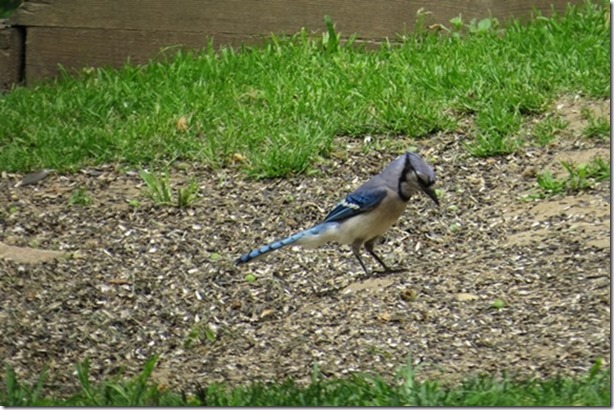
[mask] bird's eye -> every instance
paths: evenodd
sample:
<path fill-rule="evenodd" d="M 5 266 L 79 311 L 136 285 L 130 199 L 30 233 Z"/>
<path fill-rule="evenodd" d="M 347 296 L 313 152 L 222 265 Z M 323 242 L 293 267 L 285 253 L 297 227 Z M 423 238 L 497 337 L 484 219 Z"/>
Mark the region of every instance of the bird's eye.
<path fill-rule="evenodd" d="M 418 174 L 418 180 L 419 184 L 423 187 L 428 188 L 432 187 L 435 181 L 423 175 Z"/>

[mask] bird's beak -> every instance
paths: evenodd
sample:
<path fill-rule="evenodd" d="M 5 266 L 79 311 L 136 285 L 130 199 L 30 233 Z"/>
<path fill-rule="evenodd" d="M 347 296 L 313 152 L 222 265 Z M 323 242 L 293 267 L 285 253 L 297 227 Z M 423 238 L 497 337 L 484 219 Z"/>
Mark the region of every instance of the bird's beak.
<path fill-rule="evenodd" d="M 422 186 L 423 190 L 435 203 L 438 207 L 440 205 L 435 190 L 431 187 Z"/>

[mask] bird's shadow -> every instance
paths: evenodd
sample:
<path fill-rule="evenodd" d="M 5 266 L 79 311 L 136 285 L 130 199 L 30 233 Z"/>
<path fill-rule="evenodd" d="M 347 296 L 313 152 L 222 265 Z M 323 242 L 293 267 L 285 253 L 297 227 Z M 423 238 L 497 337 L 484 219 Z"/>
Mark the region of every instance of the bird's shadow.
<path fill-rule="evenodd" d="M 396 269 L 391 269 L 379 271 L 372 271 L 368 274 L 364 274 L 357 278 L 356 278 L 355 282 L 362 283 L 369 280 L 378 279 L 390 276 L 396 274 L 406 272 L 409 270 L 406 268 L 394 268 Z M 346 288 L 351 285 L 351 283 L 340 287 L 336 287 L 330 288 L 320 291 L 315 292 L 316 295 L 322 297 L 333 296 L 337 295 Z"/>

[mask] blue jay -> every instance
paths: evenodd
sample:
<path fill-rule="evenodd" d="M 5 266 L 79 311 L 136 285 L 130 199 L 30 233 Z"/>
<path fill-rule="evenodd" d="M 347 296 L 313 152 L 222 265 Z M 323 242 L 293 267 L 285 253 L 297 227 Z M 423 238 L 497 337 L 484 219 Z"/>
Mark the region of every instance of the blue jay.
<path fill-rule="evenodd" d="M 385 272 L 392 271 L 374 251 L 375 240 L 386 232 L 400 217 L 412 195 L 421 191 L 426 194 L 439 206 L 439 202 L 434 189 L 435 175 L 433 170 L 418 154 L 407 152 L 394 160 L 377 175 L 368 180 L 336 205 L 321 223 L 309 229 L 305 230 L 250 251 L 236 260 L 237 265 L 246 263 L 265 254 L 291 244 L 298 244 L 306 248 L 314 248 L 331 241 L 350 245 L 353 253 L 366 273 L 369 273 L 360 255 L 360 250 L 363 245 L 366 250 L 383 268 Z"/>

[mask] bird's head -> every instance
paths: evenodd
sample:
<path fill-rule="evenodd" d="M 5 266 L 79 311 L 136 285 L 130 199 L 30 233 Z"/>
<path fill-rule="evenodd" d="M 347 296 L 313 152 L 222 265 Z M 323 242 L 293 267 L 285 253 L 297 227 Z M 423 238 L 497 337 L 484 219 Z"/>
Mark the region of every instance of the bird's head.
<path fill-rule="evenodd" d="M 439 201 L 434 189 L 435 178 L 435 174 L 431 166 L 426 163 L 419 155 L 408 151 L 404 156 L 404 165 L 402 173 L 399 179 L 399 187 L 398 185 L 399 194 L 404 200 L 408 200 L 412 194 L 421 191 L 428 195 L 439 207 Z"/>

